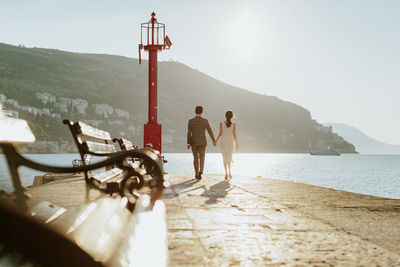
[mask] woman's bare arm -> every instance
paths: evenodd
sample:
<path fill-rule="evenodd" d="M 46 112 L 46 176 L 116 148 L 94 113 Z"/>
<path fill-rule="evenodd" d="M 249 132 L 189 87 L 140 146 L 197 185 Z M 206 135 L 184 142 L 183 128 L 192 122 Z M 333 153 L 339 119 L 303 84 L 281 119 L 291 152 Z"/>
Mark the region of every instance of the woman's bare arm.
<path fill-rule="evenodd" d="M 217 143 L 221 137 L 222 135 L 222 123 L 221 121 L 220 126 L 219 133 L 217 138 L 215 142 Z"/>
<path fill-rule="evenodd" d="M 236 125 L 234 122 L 233 127 L 233 136 L 236 144 L 236 148 L 238 151 L 239 147 L 236 135 Z"/>

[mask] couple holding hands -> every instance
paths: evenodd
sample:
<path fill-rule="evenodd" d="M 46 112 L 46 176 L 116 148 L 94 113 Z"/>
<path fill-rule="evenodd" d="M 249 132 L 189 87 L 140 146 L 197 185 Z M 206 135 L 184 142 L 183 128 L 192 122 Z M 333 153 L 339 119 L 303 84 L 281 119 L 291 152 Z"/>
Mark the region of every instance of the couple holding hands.
<path fill-rule="evenodd" d="M 220 139 L 220 149 L 223 157 L 223 161 L 225 172 L 225 180 L 232 178 L 231 169 L 232 155 L 234 150 L 234 146 L 236 143 L 236 149 L 239 149 L 236 134 L 236 124 L 232 122 L 234 115 L 232 111 L 228 110 L 225 114 L 226 121 L 220 123 L 219 133 L 217 139 L 214 138 L 213 132 L 207 119 L 202 117 L 203 111 L 203 106 L 196 106 L 195 111 L 196 116 L 188 121 L 187 141 L 187 148 L 192 150 L 194 160 L 193 165 L 194 163 L 195 175 L 196 179 L 201 179 L 203 172 L 207 142 L 205 133 L 206 129 L 213 142 L 215 147 Z"/>

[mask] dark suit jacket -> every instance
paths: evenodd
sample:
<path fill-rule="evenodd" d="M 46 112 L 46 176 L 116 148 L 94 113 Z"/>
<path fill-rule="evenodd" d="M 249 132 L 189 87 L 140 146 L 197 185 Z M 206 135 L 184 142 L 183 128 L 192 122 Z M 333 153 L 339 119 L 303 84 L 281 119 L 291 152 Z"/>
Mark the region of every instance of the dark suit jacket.
<path fill-rule="evenodd" d="M 209 123 L 207 119 L 201 117 L 201 116 L 197 116 L 189 120 L 188 125 L 187 140 L 187 144 L 194 145 L 207 145 L 206 134 L 205 136 L 205 131 L 206 129 L 211 138 L 214 143 L 215 140 L 214 135 Z"/>

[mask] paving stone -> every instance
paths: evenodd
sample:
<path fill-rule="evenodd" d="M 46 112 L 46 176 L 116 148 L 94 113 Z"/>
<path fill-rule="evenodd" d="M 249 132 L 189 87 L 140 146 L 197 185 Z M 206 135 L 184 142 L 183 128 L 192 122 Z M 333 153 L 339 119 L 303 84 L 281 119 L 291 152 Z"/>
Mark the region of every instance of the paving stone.
<path fill-rule="evenodd" d="M 202 248 L 199 244 L 197 239 L 191 239 L 173 238 L 169 240 L 168 246 L 169 250 L 169 262 L 170 266 L 206 266 L 208 259 L 204 254 Z"/>
<path fill-rule="evenodd" d="M 167 229 L 175 230 L 176 229 L 183 230 L 181 229 L 188 230 L 193 230 L 193 226 L 191 222 L 187 219 L 171 219 L 167 218 Z"/>

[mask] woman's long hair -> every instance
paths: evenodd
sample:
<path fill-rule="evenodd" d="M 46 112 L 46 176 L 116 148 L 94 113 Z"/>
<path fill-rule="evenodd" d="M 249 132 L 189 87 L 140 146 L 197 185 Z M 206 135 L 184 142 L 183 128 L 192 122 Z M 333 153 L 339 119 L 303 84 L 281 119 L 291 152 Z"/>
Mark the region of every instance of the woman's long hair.
<path fill-rule="evenodd" d="M 230 110 L 228 110 L 225 115 L 227 122 L 227 124 L 226 122 L 228 129 L 232 124 L 232 119 L 234 116 L 233 112 Z"/>

